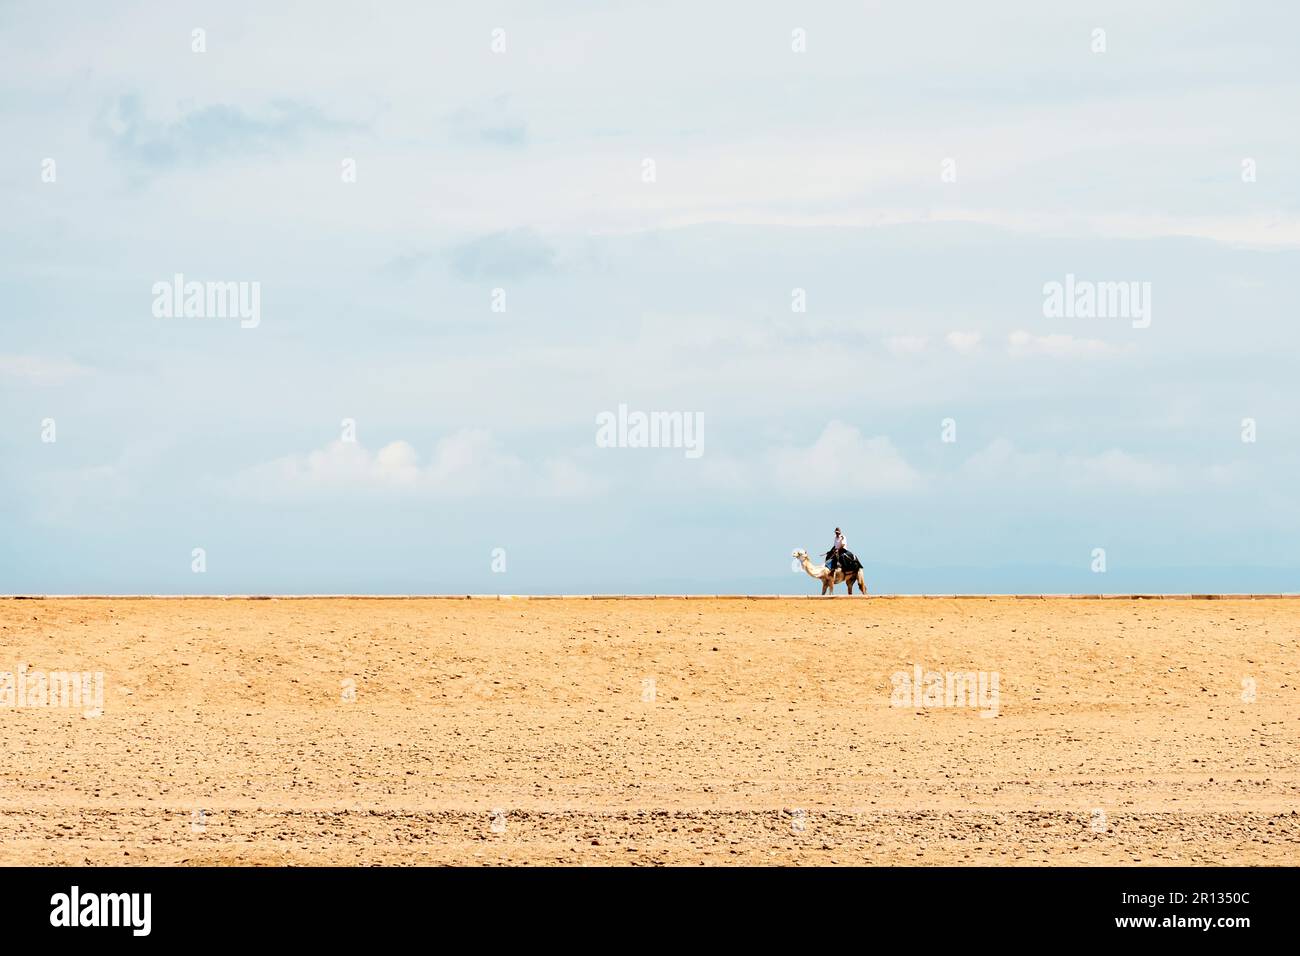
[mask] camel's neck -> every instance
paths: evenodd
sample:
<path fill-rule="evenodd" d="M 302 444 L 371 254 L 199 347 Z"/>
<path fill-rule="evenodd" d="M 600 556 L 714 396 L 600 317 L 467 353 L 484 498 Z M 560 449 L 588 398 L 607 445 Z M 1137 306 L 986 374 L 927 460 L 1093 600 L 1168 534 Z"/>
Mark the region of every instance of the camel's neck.
<path fill-rule="evenodd" d="M 821 576 L 818 569 L 813 566 L 808 558 L 804 556 L 801 560 L 803 568 L 807 574 L 815 578 L 820 578 Z M 824 571 L 824 568 L 819 570 Z"/>

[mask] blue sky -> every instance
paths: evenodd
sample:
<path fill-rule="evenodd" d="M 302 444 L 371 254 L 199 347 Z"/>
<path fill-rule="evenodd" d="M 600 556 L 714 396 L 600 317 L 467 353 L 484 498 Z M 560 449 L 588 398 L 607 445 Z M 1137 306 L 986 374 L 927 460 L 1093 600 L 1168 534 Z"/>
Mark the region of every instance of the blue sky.
<path fill-rule="evenodd" d="M 237 3 L 0 4 L 0 543 L 0 593 L 809 591 L 815 583 L 790 568 L 791 549 L 825 550 L 839 524 L 878 591 L 1298 591 L 1300 168 L 1300 15 L 1280 4 L 998 4 L 651 4 L 275 5 Z M 155 317 L 153 286 L 180 273 L 190 280 L 259 283 L 260 319 Z M 703 449 L 597 447 L 596 417 L 619 406 L 698 416 Z M 1150 319 L 1045 316 L 1044 286 L 1068 277 L 1149 288 Z"/>

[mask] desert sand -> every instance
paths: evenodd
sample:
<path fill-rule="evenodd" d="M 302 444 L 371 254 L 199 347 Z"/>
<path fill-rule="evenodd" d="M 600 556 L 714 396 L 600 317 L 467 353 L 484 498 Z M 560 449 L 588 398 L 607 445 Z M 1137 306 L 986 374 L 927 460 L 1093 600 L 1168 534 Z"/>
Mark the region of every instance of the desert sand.
<path fill-rule="evenodd" d="M 0 600 L 0 670 L 104 672 L 103 715 L 69 707 L 0 705 L 0 864 L 838 864 L 1293 864 L 1300 860 L 1300 600 L 884 599 L 840 596 L 819 600 L 77 599 Z M 924 671 L 998 673 L 997 715 L 972 706 L 894 706 L 894 674 Z"/>

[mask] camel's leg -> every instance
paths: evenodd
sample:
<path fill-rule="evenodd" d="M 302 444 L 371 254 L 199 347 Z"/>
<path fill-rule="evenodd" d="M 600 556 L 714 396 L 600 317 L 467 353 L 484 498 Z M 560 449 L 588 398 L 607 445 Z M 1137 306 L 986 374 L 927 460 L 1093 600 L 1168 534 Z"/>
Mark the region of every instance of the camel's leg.
<path fill-rule="evenodd" d="M 823 580 L 822 595 L 824 596 L 831 591 L 833 585 L 831 583 L 828 578 Z"/>
<path fill-rule="evenodd" d="M 859 591 L 862 595 L 866 595 L 864 572 L 860 570 L 858 573 L 857 580 Z"/>

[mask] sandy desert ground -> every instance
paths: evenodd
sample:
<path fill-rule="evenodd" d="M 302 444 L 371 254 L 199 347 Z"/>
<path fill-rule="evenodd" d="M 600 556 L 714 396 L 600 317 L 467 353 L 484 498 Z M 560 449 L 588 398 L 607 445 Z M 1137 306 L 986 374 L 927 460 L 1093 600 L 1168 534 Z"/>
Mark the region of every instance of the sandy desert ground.
<path fill-rule="evenodd" d="M 0 863 L 317 864 L 1293 864 L 1300 861 L 1300 600 L 836 599 L 819 600 L 74 599 L 0 600 L 0 671 L 103 671 L 103 715 L 72 707 L 0 706 Z M 971 707 L 892 706 L 894 673 L 924 670 L 998 672 L 997 717 Z"/>

